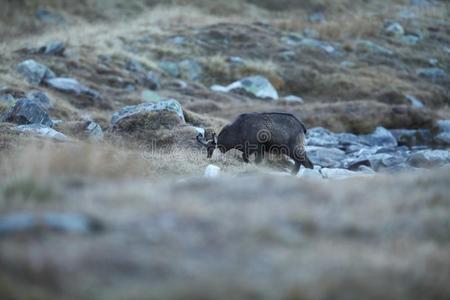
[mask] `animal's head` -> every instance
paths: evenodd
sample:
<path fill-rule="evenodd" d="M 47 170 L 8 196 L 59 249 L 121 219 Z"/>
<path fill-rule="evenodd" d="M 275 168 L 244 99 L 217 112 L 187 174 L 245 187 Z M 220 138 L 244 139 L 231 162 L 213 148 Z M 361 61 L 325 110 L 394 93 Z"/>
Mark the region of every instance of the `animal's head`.
<path fill-rule="evenodd" d="M 199 133 L 197 136 L 197 141 L 207 149 L 207 158 L 211 158 L 215 149 L 217 148 L 217 143 L 218 143 L 216 134 L 214 133 L 213 132 L 212 139 L 207 141 L 202 134 Z"/>

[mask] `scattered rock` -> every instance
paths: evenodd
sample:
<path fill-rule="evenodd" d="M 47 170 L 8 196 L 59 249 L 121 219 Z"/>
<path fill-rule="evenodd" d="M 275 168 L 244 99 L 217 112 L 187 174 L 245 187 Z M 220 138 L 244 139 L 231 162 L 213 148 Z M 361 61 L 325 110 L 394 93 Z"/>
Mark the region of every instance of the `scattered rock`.
<path fill-rule="evenodd" d="M 306 146 L 306 150 L 310 159 L 314 165 L 317 165 L 323 167 L 332 168 L 336 168 L 341 166 L 341 162 L 346 158 L 345 152 L 336 148 L 329 148 L 313 146 Z"/>
<path fill-rule="evenodd" d="M 83 214 L 69 213 L 16 213 L 0 217 L 0 236 L 28 233 L 59 232 L 78 234 L 88 234 L 101 230 L 103 227 L 99 220 L 87 216 Z"/>
<path fill-rule="evenodd" d="M 48 126 L 52 126 L 52 122 L 49 116 L 47 111 L 38 103 L 29 99 L 19 99 L 16 103 L 2 118 L 2 122 L 8 122 L 17 124 L 21 125 L 26 124 L 42 124 Z"/>
<path fill-rule="evenodd" d="M 404 29 L 399 23 L 395 22 L 391 23 L 389 23 L 385 28 L 385 33 L 390 36 L 394 36 L 399 37 L 404 35 L 405 34 L 405 30 Z"/>
<path fill-rule="evenodd" d="M 158 102 L 162 100 L 163 100 L 161 96 L 157 93 L 153 91 L 149 90 L 143 90 L 141 94 L 142 100 L 145 102 Z"/>
<path fill-rule="evenodd" d="M 283 99 L 288 102 L 302 103 L 303 105 L 304 101 L 303 98 L 293 95 L 290 95 L 283 98 Z"/>
<path fill-rule="evenodd" d="M 84 86 L 80 84 L 77 80 L 70 78 L 54 78 L 46 81 L 46 82 L 50 87 L 62 92 L 67 93 L 71 93 L 79 96 L 80 95 L 85 95 L 93 98 L 97 98 L 101 97 L 99 92 Z"/>
<path fill-rule="evenodd" d="M 66 48 L 64 43 L 60 41 L 54 41 L 44 46 L 39 49 L 39 52 L 44 54 L 45 55 L 51 55 L 60 56 L 64 55 Z"/>
<path fill-rule="evenodd" d="M 147 73 L 144 79 L 144 85 L 148 88 L 152 90 L 156 90 L 160 89 L 161 85 L 160 80 L 156 73 L 151 71 Z"/>
<path fill-rule="evenodd" d="M 406 100 L 410 103 L 412 107 L 417 108 L 424 108 L 424 103 L 415 97 L 411 95 L 405 95 Z"/>
<path fill-rule="evenodd" d="M 227 62 L 233 65 L 245 65 L 245 61 L 241 57 L 235 56 L 229 56 L 231 57 L 227 57 L 226 62 Z"/>
<path fill-rule="evenodd" d="M 312 128 L 308 130 L 307 134 L 306 143 L 308 146 L 329 147 L 333 147 L 337 148 L 339 144 L 339 142 L 336 136 L 330 131 L 324 128 L 318 127 L 314 128 Z"/>
<path fill-rule="evenodd" d="M 50 24 L 59 25 L 64 23 L 65 21 L 64 17 L 59 14 L 55 13 L 45 9 L 38 9 L 35 14 L 36 18 L 41 21 Z"/>
<path fill-rule="evenodd" d="M 367 176 L 367 174 L 362 173 L 348 170 L 344 169 L 332 168 L 324 168 L 320 170 L 321 173 L 325 179 L 332 179 L 339 180 L 346 179 L 354 177 L 363 176 Z"/>
<path fill-rule="evenodd" d="M 87 124 L 87 125 L 84 131 L 87 136 L 89 141 L 94 142 L 98 142 L 102 140 L 104 136 L 103 131 L 99 124 L 96 123 L 92 121 L 88 121 Z"/>
<path fill-rule="evenodd" d="M 132 118 L 138 115 L 146 114 L 164 111 L 169 112 L 176 117 L 172 118 L 165 120 L 167 121 L 161 120 L 158 122 L 157 127 L 161 125 L 171 127 L 185 123 L 184 115 L 181 104 L 177 101 L 173 99 L 165 100 L 156 103 L 144 103 L 139 105 L 131 106 L 126 107 L 121 110 L 113 115 L 111 122 L 111 126 L 114 127 L 125 119 Z"/>
<path fill-rule="evenodd" d="M 434 139 L 435 143 L 439 145 L 446 145 L 446 146 L 450 145 L 450 120 L 440 120 L 436 122 L 437 132 L 437 134 Z"/>
<path fill-rule="evenodd" d="M 191 59 L 187 59 L 182 61 L 179 64 L 179 68 L 181 76 L 186 79 L 192 81 L 196 81 L 201 79 L 203 74 L 203 70 L 201 65 L 197 62 Z"/>
<path fill-rule="evenodd" d="M 430 130 L 426 129 L 413 130 L 405 129 L 395 129 L 390 131 L 397 140 L 399 146 L 406 146 L 411 147 L 421 145 L 430 145 L 432 142 L 432 134 Z"/>
<path fill-rule="evenodd" d="M 27 81 L 29 83 L 36 86 L 46 80 L 50 79 L 55 78 L 55 74 L 48 68 L 44 65 L 40 64 L 33 60 L 26 60 L 18 65 L 16 69 L 18 73 L 22 75 Z"/>
<path fill-rule="evenodd" d="M 362 138 L 365 144 L 374 147 L 374 146 L 378 146 L 387 148 L 391 147 L 397 147 L 397 141 L 393 134 L 386 129 L 382 127 L 377 127 L 375 131 L 371 134 L 362 136 Z"/>
<path fill-rule="evenodd" d="M 355 44 L 355 48 L 357 52 L 362 53 L 371 53 L 381 55 L 391 56 L 394 55 L 394 51 L 390 49 L 381 46 L 373 42 L 366 40 L 360 40 Z"/>
<path fill-rule="evenodd" d="M 320 168 L 309 169 L 307 168 L 301 168 L 297 176 L 298 177 L 316 180 L 320 180 L 324 179 L 323 175 L 320 172 Z"/>
<path fill-rule="evenodd" d="M 310 15 L 309 15 L 308 19 L 310 22 L 317 23 L 322 23 L 326 21 L 326 19 L 323 13 L 321 12 L 316 12 Z"/>
<path fill-rule="evenodd" d="M 40 105 L 42 107 L 47 110 L 51 108 L 53 106 L 52 105 L 49 98 L 48 97 L 44 92 L 36 90 L 32 91 L 31 91 L 26 94 L 27 99 L 29 99 Z"/>
<path fill-rule="evenodd" d="M 63 134 L 47 126 L 40 124 L 32 124 L 30 125 L 20 125 L 15 127 L 16 130 L 23 133 L 27 133 L 43 137 L 54 139 L 54 140 L 64 142 L 69 141 L 69 138 Z"/>
<path fill-rule="evenodd" d="M 413 46 L 419 43 L 420 39 L 421 39 L 420 36 L 415 35 L 411 34 L 406 34 L 408 35 L 405 35 L 400 38 L 400 42 L 404 43 L 402 44 Z"/>
<path fill-rule="evenodd" d="M 409 159 L 408 158 L 408 163 L 412 166 L 420 168 L 426 168 L 439 167 L 444 165 L 450 162 L 450 152 L 443 150 L 422 150 L 411 155 Z"/>
<path fill-rule="evenodd" d="M 307 47 L 315 48 L 323 50 L 329 54 L 335 53 L 336 49 L 332 44 L 324 42 L 314 39 L 308 38 L 304 38 L 300 41 L 299 45 Z"/>
<path fill-rule="evenodd" d="M 144 69 L 141 63 L 138 61 L 134 59 L 128 59 L 126 62 L 125 67 L 128 71 L 135 72 L 143 72 L 144 70 Z"/>
<path fill-rule="evenodd" d="M 443 69 L 437 68 L 421 68 L 416 71 L 416 74 L 420 77 L 428 79 L 435 81 L 438 80 L 445 79 L 447 78 L 447 74 L 446 73 Z"/>
<path fill-rule="evenodd" d="M 211 87 L 212 90 L 218 92 L 242 92 L 253 95 L 255 97 L 263 99 L 267 99 L 276 100 L 279 98 L 278 93 L 267 78 L 260 76 L 251 76 L 253 77 L 248 77 L 235 82 L 227 86 L 215 85 Z"/>
<path fill-rule="evenodd" d="M 220 175 L 221 170 L 220 167 L 213 165 L 208 165 L 204 173 L 204 177 L 213 178 L 219 177 Z"/>
<path fill-rule="evenodd" d="M 159 62 L 159 68 L 169 75 L 170 76 L 174 78 L 177 78 L 181 76 L 179 67 L 177 63 L 172 61 L 163 60 Z"/>

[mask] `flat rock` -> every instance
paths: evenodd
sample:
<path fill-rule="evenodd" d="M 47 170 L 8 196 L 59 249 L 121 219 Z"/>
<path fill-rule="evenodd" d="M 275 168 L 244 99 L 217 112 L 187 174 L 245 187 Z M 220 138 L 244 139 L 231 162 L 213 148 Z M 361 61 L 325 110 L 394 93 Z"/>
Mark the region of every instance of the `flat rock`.
<path fill-rule="evenodd" d="M 17 234 L 43 232 L 55 232 L 81 234 L 88 234 L 102 229 L 102 224 L 97 220 L 83 214 L 71 213 L 60 213 L 53 212 L 49 213 L 20 213 L 10 214 L 0 217 L 0 236 Z"/>
<path fill-rule="evenodd" d="M 15 127 L 16 130 L 23 133 L 27 133 L 39 136 L 53 139 L 57 141 L 66 142 L 64 141 L 69 141 L 69 138 L 63 134 L 47 126 L 40 124 L 33 124 L 29 125 L 20 125 Z"/>
<path fill-rule="evenodd" d="M 315 165 L 323 167 L 331 167 L 333 168 L 340 167 L 342 162 L 346 158 L 345 152 L 339 149 L 335 148 L 329 148 L 314 146 L 305 146 L 309 158 L 312 162 Z"/>
<path fill-rule="evenodd" d="M 28 83 L 37 86 L 46 80 L 51 79 L 57 76 L 48 68 L 44 65 L 37 62 L 33 60 L 27 60 L 19 64 L 18 64 L 16 69 L 18 73 L 24 77 Z"/>
<path fill-rule="evenodd" d="M 218 92 L 236 92 L 243 91 L 253 96 L 258 98 L 265 99 L 277 100 L 279 97 L 278 93 L 267 78 L 260 76 L 252 76 L 240 80 L 233 83 L 227 86 L 215 85 L 211 87 L 212 90 Z"/>
<path fill-rule="evenodd" d="M 324 168 L 320 170 L 321 173 L 325 179 L 333 179 L 337 180 L 346 179 L 354 177 L 366 176 L 368 175 L 360 172 L 352 171 L 344 169 L 332 168 Z"/>
<path fill-rule="evenodd" d="M 64 78 L 60 77 L 58 78 L 53 78 L 46 81 L 49 87 L 50 87 L 61 92 L 74 94 L 77 95 L 85 95 L 91 97 L 96 98 L 100 97 L 100 93 L 80 84 L 77 80 L 70 78 Z"/>
<path fill-rule="evenodd" d="M 396 139 L 391 132 L 386 129 L 382 127 L 377 127 L 373 133 L 368 135 L 361 136 L 365 144 L 372 147 L 376 146 L 388 148 L 386 147 L 397 147 L 398 144 Z"/>

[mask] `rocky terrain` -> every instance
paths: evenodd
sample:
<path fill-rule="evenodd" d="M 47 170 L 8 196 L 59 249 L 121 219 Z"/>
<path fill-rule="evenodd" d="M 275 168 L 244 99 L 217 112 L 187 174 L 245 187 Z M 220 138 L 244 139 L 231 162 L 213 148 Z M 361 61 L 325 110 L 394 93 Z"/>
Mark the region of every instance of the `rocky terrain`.
<path fill-rule="evenodd" d="M 25 0 L 1 4 L 0 24 L 0 298 L 5 299 L 383 299 L 444 299 L 450 296 L 450 125 L 450 8 L 447 1 L 416 0 L 378 1 L 321 0 L 295 1 L 212 1 L 206 0 L 150 1 L 86 0 L 79 3 Z M 268 157 L 262 165 L 245 164 L 237 151 L 206 158 L 206 151 L 195 139 L 199 133 L 207 139 L 242 112 L 290 112 L 307 125 L 306 152 L 316 168 L 302 169 L 293 177 L 289 172 L 293 163 L 283 156 Z"/>

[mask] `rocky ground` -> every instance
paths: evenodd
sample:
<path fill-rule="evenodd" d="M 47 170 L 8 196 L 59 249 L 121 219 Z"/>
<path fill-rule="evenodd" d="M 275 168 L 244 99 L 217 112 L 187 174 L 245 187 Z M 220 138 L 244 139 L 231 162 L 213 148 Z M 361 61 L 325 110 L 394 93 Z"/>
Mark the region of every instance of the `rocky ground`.
<path fill-rule="evenodd" d="M 48 0 L 7 2 L 0 13 L 0 294 L 2 299 L 248 299 L 325 299 L 332 298 L 397 299 L 446 299 L 450 294 L 447 283 L 450 276 L 450 171 L 450 9 L 447 1 L 323 1 L 229 1 L 225 4 L 206 0 L 166 1 L 85 1 L 77 5 Z M 294 113 L 308 126 L 306 150 L 315 167 L 291 176 L 292 162 L 284 157 L 269 157 L 262 165 L 244 164 L 238 152 L 216 153 L 210 161 L 195 138 L 199 133 L 208 138 L 241 113 L 255 111 L 278 111 Z"/>

